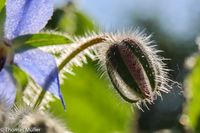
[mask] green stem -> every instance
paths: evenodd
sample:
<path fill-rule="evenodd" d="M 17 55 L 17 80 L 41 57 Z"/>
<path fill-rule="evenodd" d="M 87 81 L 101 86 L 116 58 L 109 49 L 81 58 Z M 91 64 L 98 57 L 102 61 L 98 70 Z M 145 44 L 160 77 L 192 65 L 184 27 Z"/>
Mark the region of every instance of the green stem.
<path fill-rule="evenodd" d="M 33 107 L 34 109 L 38 107 L 41 103 L 46 93 L 46 90 L 42 89 L 42 90 L 35 103 Z"/>
<path fill-rule="evenodd" d="M 60 72 L 71 60 L 81 52 L 86 49 L 96 44 L 101 43 L 105 41 L 106 41 L 106 36 L 99 36 L 101 37 L 96 37 L 89 40 L 80 45 L 80 47 L 79 47 L 70 53 L 61 63 L 58 67 L 58 71 Z M 42 91 L 39 96 L 35 104 L 34 103 L 34 108 L 38 107 L 41 103 L 46 93 L 46 92 L 43 88 Z"/>
<path fill-rule="evenodd" d="M 81 47 L 79 47 L 70 53 L 65 59 L 66 60 L 62 60 L 64 61 L 58 66 L 59 73 L 64 67 L 65 65 L 66 67 L 66 63 L 67 64 L 77 55 L 81 52 L 89 47 L 94 45 L 98 43 L 104 42 L 106 40 L 105 37 L 106 36 L 102 36 L 100 37 L 92 38 L 92 39 L 86 42 L 81 45 L 79 46 Z"/>

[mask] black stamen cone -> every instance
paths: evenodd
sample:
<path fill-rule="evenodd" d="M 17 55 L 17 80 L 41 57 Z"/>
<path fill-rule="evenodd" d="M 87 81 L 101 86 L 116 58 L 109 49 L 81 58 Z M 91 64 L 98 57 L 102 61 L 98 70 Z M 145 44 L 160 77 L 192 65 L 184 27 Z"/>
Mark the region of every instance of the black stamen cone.
<path fill-rule="evenodd" d="M 6 62 L 6 58 L 3 53 L 3 49 L 0 48 L 0 72 L 2 70 Z"/>

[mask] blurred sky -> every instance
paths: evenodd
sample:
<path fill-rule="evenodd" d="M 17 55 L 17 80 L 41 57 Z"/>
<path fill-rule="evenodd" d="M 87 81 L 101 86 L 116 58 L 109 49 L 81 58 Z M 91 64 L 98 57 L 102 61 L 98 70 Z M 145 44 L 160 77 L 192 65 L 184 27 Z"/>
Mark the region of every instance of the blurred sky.
<path fill-rule="evenodd" d="M 80 10 L 82 10 L 91 17 L 93 21 L 105 29 L 108 30 L 116 29 L 117 28 L 128 27 L 129 25 L 134 23 L 134 15 L 139 17 L 143 19 L 149 19 L 153 18 L 158 20 L 158 24 L 167 32 L 178 37 L 186 38 L 186 39 L 194 36 L 198 33 L 200 28 L 195 27 L 200 20 L 200 0 L 74 0 Z M 56 5 L 62 6 L 68 0 L 55 0 Z M 200 27 L 200 22 L 199 25 Z"/>

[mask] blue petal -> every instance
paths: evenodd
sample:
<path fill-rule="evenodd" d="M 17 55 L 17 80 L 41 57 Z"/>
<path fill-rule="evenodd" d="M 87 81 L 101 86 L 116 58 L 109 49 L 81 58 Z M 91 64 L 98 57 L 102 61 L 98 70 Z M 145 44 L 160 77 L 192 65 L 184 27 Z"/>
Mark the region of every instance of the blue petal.
<path fill-rule="evenodd" d="M 56 63 L 54 57 L 49 54 L 42 51 L 38 49 L 31 49 L 29 50 L 23 51 L 19 53 L 16 53 L 14 59 L 14 63 L 16 64 L 27 73 L 31 76 L 36 83 L 46 90 L 47 90 L 55 95 L 55 96 L 60 97 L 61 100 L 64 107 L 66 107 L 65 106 L 62 95 L 61 94 L 59 81 L 58 76 L 58 71 Z"/>
<path fill-rule="evenodd" d="M 16 88 L 15 83 L 12 76 L 4 69 L 2 69 L 2 71 L 0 73 L 0 103 L 2 103 L 5 107 L 9 108 L 12 107 L 12 106 L 14 103 L 16 96 Z"/>
<path fill-rule="evenodd" d="M 12 39 L 17 36 L 27 34 L 36 33 L 40 31 L 45 26 L 52 15 L 53 13 L 53 0 L 7 0 L 6 7 L 6 14 L 5 33 L 5 37 L 8 39 Z"/>

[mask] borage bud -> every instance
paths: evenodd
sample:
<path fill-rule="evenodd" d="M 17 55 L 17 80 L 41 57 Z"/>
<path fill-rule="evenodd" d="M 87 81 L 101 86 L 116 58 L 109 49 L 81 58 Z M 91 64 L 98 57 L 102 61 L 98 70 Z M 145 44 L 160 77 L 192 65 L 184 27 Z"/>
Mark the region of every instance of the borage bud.
<path fill-rule="evenodd" d="M 132 103 L 136 103 L 147 102 L 151 104 L 155 100 L 157 95 L 161 96 L 160 91 L 169 92 L 167 88 L 169 79 L 166 73 L 167 69 L 165 69 L 165 65 L 162 60 L 157 54 L 159 52 L 152 47 L 148 41 L 149 38 L 133 36 L 117 36 L 113 35 L 111 38 L 114 40 L 110 42 L 110 45 L 106 49 L 104 63 L 106 67 L 106 70 L 111 81 L 113 85 L 119 94 L 127 101 Z"/>

